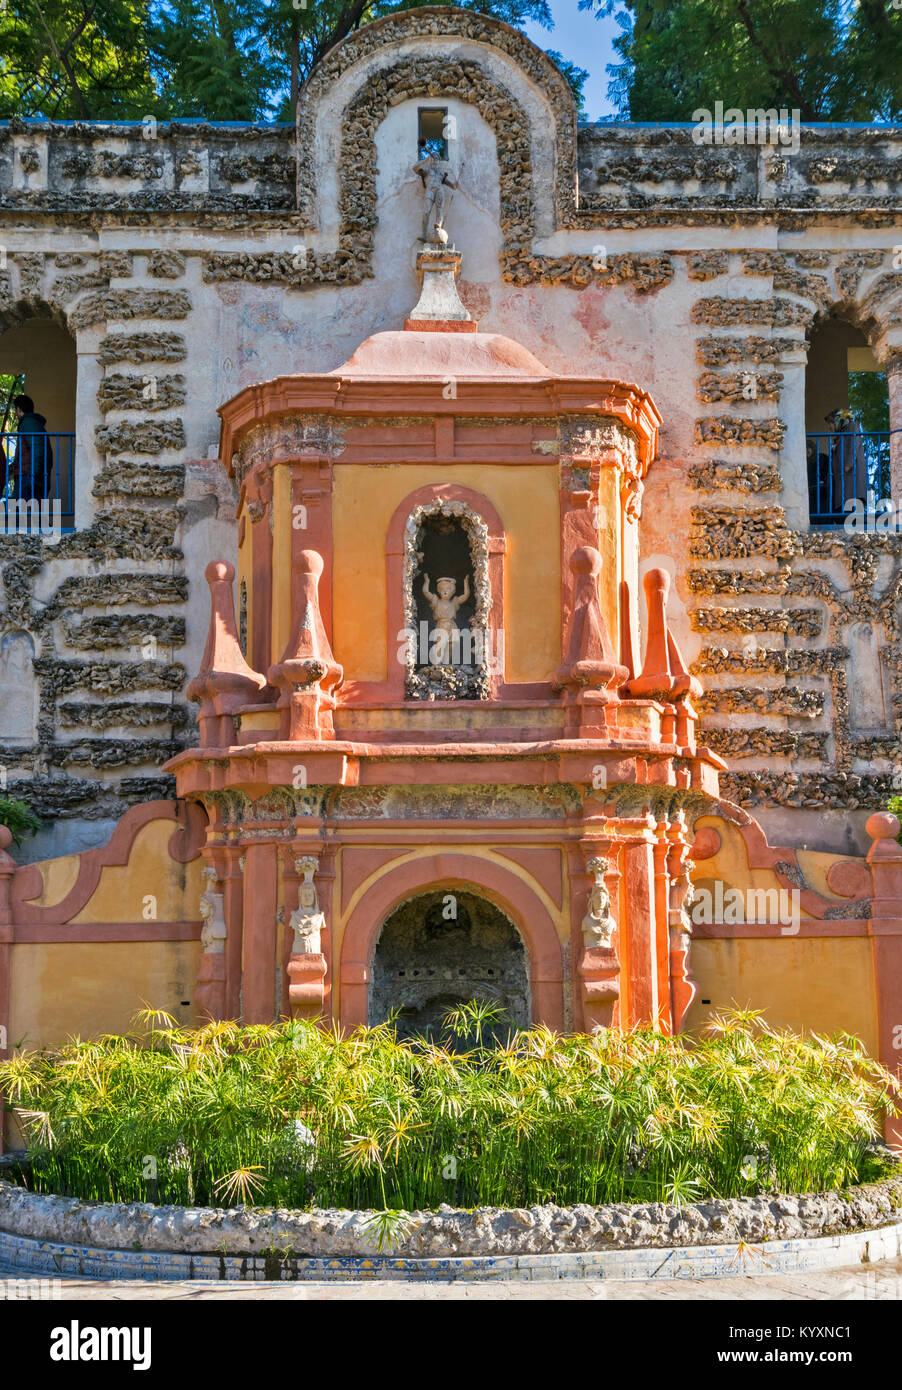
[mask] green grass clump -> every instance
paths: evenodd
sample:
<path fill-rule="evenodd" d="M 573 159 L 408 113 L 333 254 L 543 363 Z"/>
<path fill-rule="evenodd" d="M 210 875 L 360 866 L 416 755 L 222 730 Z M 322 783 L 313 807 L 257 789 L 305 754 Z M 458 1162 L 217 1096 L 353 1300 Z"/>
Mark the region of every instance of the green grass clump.
<path fill-rule="evenodd" d="M 563 1037 L 540 1027 L 499 1037 L 498 1021 L 484 1005 L 471 1004 L 451 1012 L 440 1040 L 398 1041 L 390 1024 L 342 1036 L 299 1022 L 247 1027 L 222 1021 L 191 1032 L 160 1012 L 145 1011 L 138 1034 L 73 1042 L 55 1053 L 19 1053 L 0 1066 L 0 1088 L 29 1139 L 29 1159 L 21 1178 L 29 1187 L 96 1200 L 184 1204 L 364 1208 L 389 1213 L 449 1204 L 462 1207 L 691 1200 L 772 1191 L 808 1192 L 846 1186 L 880 1175 L 870 1147 L 898 1093 L 898 1083 L 849 1035 L 803 1037 L 770 1028 L 749 1011 L 714 1019 L 702 1039 L 670 1038 L 650 1029 Z"/>
<path fill-rule="evenodd" d="M 11 831 L 13 844 L 17 847 L 21 845 L 26 834 L 35 835 L 43 824 L 23 800 L 0 797 L 0 825 L 4 825 Z"/>

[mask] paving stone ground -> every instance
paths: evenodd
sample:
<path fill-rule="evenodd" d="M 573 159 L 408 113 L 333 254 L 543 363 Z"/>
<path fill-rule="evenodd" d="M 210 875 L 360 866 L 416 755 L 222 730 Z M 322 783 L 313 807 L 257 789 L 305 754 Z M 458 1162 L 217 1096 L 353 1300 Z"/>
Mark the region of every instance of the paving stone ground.
<path fill-rule="evenodd" d="M 149 1300 L 162 1301 L 253 1300 L 361 1301 L 436 1300 L 486 1301 L 547 1299 L 620 1301 L 649 1300 L 777 1301 L 898 1300 L 902 1297 L 902 1259 L 820 1272 L 694 1280 L 609 1281 L 605 1280 L 454 1282 L 380 1282 L 214 1283 L 206 1281 L 108 1281 L 66 1278 L 61 1280 L 61 1298 L 92 1302 Z M 7 1288 L 7 1282 L 39 1277 L 0 1267 L 0 1300 L 16 1298 L 20 1291 Z"/>

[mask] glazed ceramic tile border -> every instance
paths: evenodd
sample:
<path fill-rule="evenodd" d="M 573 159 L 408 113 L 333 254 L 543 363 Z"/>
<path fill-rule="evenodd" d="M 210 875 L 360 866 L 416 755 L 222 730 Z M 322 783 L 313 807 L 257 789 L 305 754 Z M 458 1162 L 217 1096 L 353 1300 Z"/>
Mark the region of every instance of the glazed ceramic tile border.
<path fill-rule="evenodd" d="M 0 1264 L 25 1273 L 103 1279 L 236 1281 L 240 1282 L 330 1280 L 450 1281 L 590 1279 L 633 1280 L 761 1276 L 872 1263 L 902 1256 L 902 1222 L 875 1230 L 821 1238 L 765 1242 L 758 1246 L 725 1245 L 663 1249 L 648 1248 L 555 1255 L 525 1255 L 419 1259 L 393 1256 L 306 1258 L 165 1253 L 100 1249 L 33 1240 L 0 1232 Z"/>

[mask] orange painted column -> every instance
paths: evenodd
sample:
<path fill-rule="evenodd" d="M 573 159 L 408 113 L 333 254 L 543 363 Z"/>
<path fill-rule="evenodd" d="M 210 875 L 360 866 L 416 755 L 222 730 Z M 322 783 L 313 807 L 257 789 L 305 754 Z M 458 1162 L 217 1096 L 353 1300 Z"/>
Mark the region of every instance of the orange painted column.
<path fill-rule="evenodd" d="M 865 828 L 874 841 L 867 857 L 871 869 L 874 892 L 869 930 L 872 940 L 877 1006 L 878 1040 L 878 1059 L 890 1071 L 902 1076 L 902 847 L 896 839 L 900 828 L 898 818 L 887 812 L 878 812 L 869 817 Z M 902 1144 L 902 1115 L 886 1120 L 885 1135 L 887 1141 L 896 1145 Z"/>
<path fill-rule="evenodd" d="M 666 837 L 668 826 L 666 821 L 659 821 L 656 827 L 656 841 L 653 851 L 655 882 L 654 913 L 654 944 L 657 974 L 657 1015 L 660 1026 L 664 1032 L 672 1032 L 670 989 L 669 935 L 669 899 L 670 881 L 668 869 L 668 856 L 669 846 Z"/>
<path fill-rule="evenodd" d="M 630 835 L 625 840 L 623 852 L 624 871 L 623 884 L 625 902 L 622 919 L 628 940 L 628 973 L 629 983 L 628 1014 L 621 1024 L 627 1028 L 636 1024 L 654 1025 L 658 1018 L 658 998 L 653 837 L 650 829 L 640 835 Z"/>
<path fill-rule="evenodd" d="M 325 928 L 322 938 L 322 949 L 326 965 L 326 973 L 324 984 L 323 1018 L 327 1024 L 331 1021 L 333 1005 L 332 987 L 334 964 L 333 924 L 337 910 L 335 899 L 336 869 L 338 845 L 333 843 L 322 847 L 316 877 L 318 886 L 320 906 L 325 916 Z"/>
<path fill-rule="evenodd" d="M 272 1023 L 275 1016 L 275 968 L 276 964 L 278 869 L 276 845 L 266 843 L 249 845 L 245 850 L 243 916 L 243 953 L 242 1019 L 245 1024 Z"/>
<path fill-rule="evenodd" d="M 284 1019 L 292 1017 L 289 996 L 290 979 L 289 974 L 289 964 L 291 960 L 293 933 L 290 926 L 291 915 L 298 906 L 298 893 L 300 878 L 294 863 L 297 852 L 289 845 L 283 845 L 279 852 L 282 869 L 284 930 L 279 951 L 279 964 L 281 979 L 281 1002 L 280 1017 Z"/>
<path fill-rule="evenodd" d="M 569 1025 L 574 1031 L 585 1030 L 588 1026 L 584 1011 L 583 984 L 581 969 L 584 954 L 582 933 L 580 926 L 588 900 L 590 877 L 585 866 L 585 858 L 578 845 L 571 842 L 564 851 L 569 890 L 570 922 L 570 978 L 567 984 L 571 998 L 565 1002 L 565 1026 Z"/>
<path fill-rule="evenodd" d="M 226 850 L 217 856 L 223 888 L 224 912 L 228 934 L 226 940 L 226 1018 L 239 1019 L 241 1012 L 241 986 L 243 951 L 244 880 L 240 861 L 243 855 L 243 849 L 237 845 L 229 845 Z"/>

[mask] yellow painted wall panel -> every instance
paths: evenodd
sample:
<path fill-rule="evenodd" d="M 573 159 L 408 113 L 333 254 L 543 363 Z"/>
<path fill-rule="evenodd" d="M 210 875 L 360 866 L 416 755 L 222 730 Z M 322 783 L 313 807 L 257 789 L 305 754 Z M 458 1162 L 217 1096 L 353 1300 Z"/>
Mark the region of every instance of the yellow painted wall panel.
<path fill-rule="evenodd" d="M 878 1042 L 871 942 L 868 938 L 694 939 L 691 948 L 691 968 L 700 990 L 687 1019 L 688 1031 L 698 1031 L 712 1014 L 730 1009 L 734 1004 L 765 1010 L 766 1021 L 773 1026 L 825 1033 L 847 1031 L 858 1035 L 871 1055 L 877 1054 Z M 710 999 L 710 1005 L 701 1004 L 701 999 Z"/>
<path fill-rule="evenodd" d="M 34 906 L 45 907 L 55 906 L 64 899 L 77 881 L 80 859 L 77 853 L 56 858 L 39 861 L 40 868 L 43 879 L 43 892 L 31 901 Z"/>
<path fill-rule="evenodd" d="M 177 828 L 172 820 L 151 821 L 139 831 L 132 846 L 129 862 L 124 866 L 104 866 L 94 893 L 85 906 L 72 920 L 76 922 L 139 922 L 143 920 L 172 921 L 199 920 L 198 904 L 202 888 L 202 863 L 199 857 L 187 865 L 171 860 L 167 846 Z M 149 897 L 156 899 L 154 904 L 144 902 Z"/>
<path fill-rule="evenodd" d="M 348 465 L 335 468 L 333 509 L 334 547 L 333 609 L 333 648 L 348 680 L 375 681 L 387 679 L 387 660 L 395 660 L 398 646 L 395 633 L 386 634 L 385 544 L 388 525 L 398 505 L 413 491 L 431 483 L 450 483 L 468 487 L 486 496 L 497 509 L 507 536 L 505 612 L 506 673 L 508 681 L 548 681 L 560 663 L 560 536 L 557 462 L 544 466 L 461 465 L 438 469 L 435 465 Z"/>
<path fill-rule="evenodd" d="M 201 950 L 200 941 L 180 942 L 147 942 L 14 944 L 11 953 L 11 1002 L 9 1035 L 11 1046 L 59 1046 L 75 1035 L 86 1037 L 130 1031 L 134 1014 L 147 1005 L 172 1013 L 180 1023 L 194 1026 L 199 1022 L 193 1007 L 193 993 Z M 180 1001 L 192 1001 L 186 1009 Z"/>

